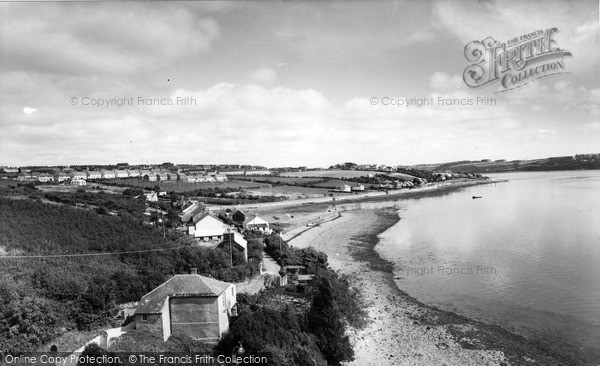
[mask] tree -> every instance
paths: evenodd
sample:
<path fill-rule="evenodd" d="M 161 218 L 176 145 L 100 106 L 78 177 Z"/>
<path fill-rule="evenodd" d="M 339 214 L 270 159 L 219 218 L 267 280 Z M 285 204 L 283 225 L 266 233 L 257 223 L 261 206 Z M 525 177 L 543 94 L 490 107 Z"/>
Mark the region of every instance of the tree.
<path fill-rule="evenodd" d="M 312 305 L 307 317 L 307 324 L 310 330 L 317 338 L 317 345 L 327 361 L 329 365 L 338 366 L 345 361 L 352 361 L 354 358 L 354 352 L 350 343 L 349 338 L 345 333 L 345 326 L 342 320 L 341 314 L 333 297 L 331 285 L 327 278 L 321 278 L 317 292 L 313 298 Z"/>

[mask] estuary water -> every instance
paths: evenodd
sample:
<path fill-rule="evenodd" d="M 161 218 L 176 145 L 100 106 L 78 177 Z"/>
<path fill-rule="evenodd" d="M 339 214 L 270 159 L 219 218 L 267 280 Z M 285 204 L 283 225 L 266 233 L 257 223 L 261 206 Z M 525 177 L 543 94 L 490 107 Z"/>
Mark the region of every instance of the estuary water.
<path fill-rule="evenodd" d="M 558 347 L 569 346 L 595 364 L 600 364 L 600 171 L 571 171 L 567 172 L 538 172 L 497 174 L 491 176 L 510 180 L 494 185 L 469 187 L 443 196 L 404 200 L 399 205 L 400 222 L 380 235 L 377 251 L 395 265 L 396 284 L 403 290 L 420 301 L 476 319 L 501 326 L 518 334 L 542 340 Z"/>

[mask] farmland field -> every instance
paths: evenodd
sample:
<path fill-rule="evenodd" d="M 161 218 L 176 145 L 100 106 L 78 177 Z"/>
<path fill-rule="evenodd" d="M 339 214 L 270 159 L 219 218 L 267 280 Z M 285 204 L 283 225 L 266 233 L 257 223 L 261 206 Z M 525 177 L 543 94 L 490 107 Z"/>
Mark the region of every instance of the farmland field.
<path fill-rule="evenodd" d="M 279 182 L 286 185 L 301 185 L 303 184 L 312 185 L 323 181 L 325 179 L 319 178 L 296 177 L 274 176 L 255 176 L 253 177 L 248 177 L 244 178 L 258 181 L 267 181 L 279 184 Z"/>
<path fill-rule="evenodd" d="M 373 175 L 377 174 L 379 172 L 370 171 L 348 170 L 317 170 L 313 171 L 293 172 L 281 173 L 282 176 L 291 177 L 306 177 L 329 178 L 341 178 L 339 179 L 367 176 L 370 174 Z"/>

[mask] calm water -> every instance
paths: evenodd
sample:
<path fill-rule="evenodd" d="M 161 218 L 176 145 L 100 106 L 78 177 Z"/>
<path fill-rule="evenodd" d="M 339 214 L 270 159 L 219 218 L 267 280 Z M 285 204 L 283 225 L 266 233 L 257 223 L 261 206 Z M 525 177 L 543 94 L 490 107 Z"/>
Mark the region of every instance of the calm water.
<path fill-rule="evenodd" d="M 509 179 L 508 183 L 467 188 L 444 196 L 402 201 L 399 207 L 400 222 L 382 234 L 377 250 L 396 265 L 397 284 L 400 288 L 421 301 L 477 319 L 502 326 L 514 332 L 558 344 L 569 342 L 596 363 L 600 363 L 600 171 L 568 172 L 514 173 L 493 176 Z"/>

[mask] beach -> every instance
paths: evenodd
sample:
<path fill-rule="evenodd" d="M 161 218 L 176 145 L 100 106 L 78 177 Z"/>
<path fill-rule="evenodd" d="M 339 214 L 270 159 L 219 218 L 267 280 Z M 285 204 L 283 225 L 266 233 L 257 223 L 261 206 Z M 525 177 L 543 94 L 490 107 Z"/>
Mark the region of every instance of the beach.
<path fill-rule="evenodd" d="M 370 323 L 363 329 L 350 329 L 349 334 L 355 349 L 355 360 L 347 365 L 526 365 L 533 364 L 554 365 L 577 364 L 547 346 L 524 338 L 497 327 L 478 322 L 450 312 L 442 311 L 417 301 L 399 289 L 394 280 L 393 265 L 380 257 L 376 250 L 377 236 L 400 220 L 396 209 L 390 208 L 343 210 L 337 207 L 314 206 L 296 208 L 288 230 L 281 236 L 296 248 L 313 247 L 328 254 L 330 268 L 349 276 L 353 285 L 361 290 L 368 308 Z M 445 192 L 421 192 L 424 195 L 437 195 Z"/>

